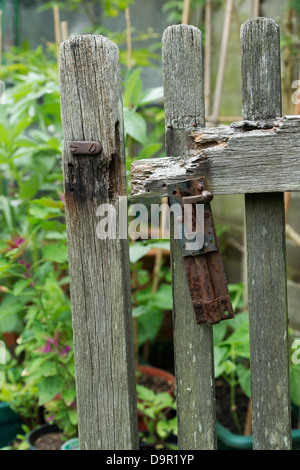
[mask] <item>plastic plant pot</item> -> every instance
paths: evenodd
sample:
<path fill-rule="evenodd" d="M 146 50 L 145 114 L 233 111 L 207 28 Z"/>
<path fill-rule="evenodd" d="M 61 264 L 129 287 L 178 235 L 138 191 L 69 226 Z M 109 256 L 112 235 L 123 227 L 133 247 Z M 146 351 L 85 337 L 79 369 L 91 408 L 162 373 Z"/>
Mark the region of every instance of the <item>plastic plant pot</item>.
<path fill-rule="evenodd" d="M 32 450 L 40 450 L 34 444 L 37 439 L 42 436 L 46 434 L 61 432 L 57 425 L 55 424 L 44 424 L 39 427 L 32 430 L 26 437 L 26 439 L 29 445 L 31 451 Z"/>
<path fill-rule="evenodd" d="M 231 432 L 219 423 L 217 423 L 218 448 L 218 450 L 252 450 L 253 446 L 253 442 L 252 435 L 248 436 L 238 435 Z M 300 429 L 292 429 L 292 450 L 300 450 Z"/>
<path fill-rule="evenodd" d="M 10 407 L 8 403 L 4 402 L 0 402 L 0 448 L 4 447 L 8 445 L 14 440 L 17 434 L 24 434 L 22 427 L 23 422 L 20 416 L 15 413 Z"/>
<path fill-rule="evenodd" d="M 64 443 L 61 447 L 61 450 L 80 450 L 79 445 L 79 438 L 72 438 L 74 439 L 70 439 Z"/>

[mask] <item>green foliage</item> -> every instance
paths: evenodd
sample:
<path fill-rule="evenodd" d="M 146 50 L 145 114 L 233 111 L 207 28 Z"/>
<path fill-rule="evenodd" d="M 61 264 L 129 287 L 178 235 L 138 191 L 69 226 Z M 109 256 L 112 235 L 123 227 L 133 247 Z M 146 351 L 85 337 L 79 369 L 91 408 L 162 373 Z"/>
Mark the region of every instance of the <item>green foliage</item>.
<path fill-rule="evenodd" d="M 143 441 L 157 449 L 164 448 L 164 449 L 173 447 L 167 444 L 167 439 L 172 435 L 177 435 L 177 416 L 169 417 L 171 410 L 176 410 L 176 402 L 175 398 L 166 392 L 156 393 L 146 387 L 139 385 L 136 386 L 137 392 L 138 402 L 137 406 L 140 413 L 141 413 L 148 432 L 148 436 L 143 436 Z"/>
<path fill-rule="evenodd" d="M 1 366 L 0 400 L 7 401 L 16 412 L 21 415 L 30 430 L 40 423 L 40 415 L 49 422 L 56 422 L 68 438 L 77 434 L 77 419 L 71 313 L 69 292 L 68 261 L 61 162 L 63 135 L 60 117 L 60 107 L 57 60 L 55 47 L 51 46 L 45 50 L 40 47 L 33 51 L 25 45 L 23 49 L 12 48 L 1 71 L 1 79 L 5 81 L 7 90 L 5 104 L 1 104 L 0 125 L 0 248 L 0 334 L 10 331 L 20 334 L 14 356 L 10 356 L 6 364 Z M 164 131 L 163 114 L 157 103 L 162 101 L 162 87 L 143 91 L 140 68 L 134 68 L 124 76 L 124 116 L 126 136 L 126 150 L 130 160 L 152 156 L 161 149 L 160 139 Z M 151 301 L 149 291 L 142 295 L 140 307 L 146 309 L 140 313 L 140 344 L 147 339 L 154 339 L 162 322 L 163 309 L 169 302 L 171 293 L 162 286 Z M 113 8 L 126 8 L 128 1 L 105 2 L 106 14 L 114 14 Z M 148 66 L 149 57 L 155 58 L 155 54 L 144 50 L 137 61 Z M 130 154 L 132 142 L 137 150 L 137 156 Z M 140 283 L 145 275 L 141 269 L 138 276 Z M 142 41 L 150 37 L 148 33 L 138 37 Z M 145 311 L 153 313 L 150 323 Z M 73 1 L 68 4 L 74 6 L 79 2 Z"/>
<path fill-rule="evenodd" d="M 43 11 L 51 8 L 55 5 L 62 9 L 75 10 L 81 6 L 84 6 L 83 10 L 89 9 L 88 11 L 92 14 L 92 10 L 90 10 L 91 7 L 98 3 L 101 3 L 103 10 L 103 15 L 110 17 L 114 17 L 118 16 L 119 12 L 123 10 L 127 7 L 133 3 L 133 0 L 91 0 L 67 0 L 63 2 L 57 1 L 53 1 L 45 3 L 41 0 L 39 0 L 38 3 L 42 3 L 42 6 L 38 7 L 38 11 Z"/>
<path fill-rule="evenodd" d="M 300 1 L 298 0 L 289 0 L 288 4 L 289 8 L 293 9 L 298 12 L 300 12 Z"/>
<path fill-rule="evenodd" d="M 236 314 L 235 318 L 220 323 L 214 326 L 214 354 L 215 378 L 222 376 L 230 386 L 231 392 L 231 406 L 234 418 L 238 429 L 241 429 L 237 419 L 235 400 L 235 389 L 239 385 L 247 396 L 251 398 L 251 382 L 249 328 L 249 317 L 248 312 L 241 312 Z M 291 402 L 298 407 L 300 406 L 300 361 L 293 361 L 292 356 L 294 351 L 293 346 L 293 335 L 291 331 L 290 364 L 290 386 Z M 240 284 L 229 285 L 229 289 L 232 299 L 233 308 L 238 312 L 242 305 L 243 284 Z"/>

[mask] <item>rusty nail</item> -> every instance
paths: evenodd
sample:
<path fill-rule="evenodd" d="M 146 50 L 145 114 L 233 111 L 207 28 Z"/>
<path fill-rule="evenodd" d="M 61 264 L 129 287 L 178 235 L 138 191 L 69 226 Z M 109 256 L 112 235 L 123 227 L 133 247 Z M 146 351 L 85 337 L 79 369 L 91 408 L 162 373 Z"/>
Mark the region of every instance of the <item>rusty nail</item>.
<path fill-rule="evenodd" d="M 174 125 L 171 124 L 167 125 L 167 127 L 168 128 L 172 129 L 174 127 L 172 126 Z"/>
<path fill-rule="evenodd" d="M 194 123 L 190 126 L 195 127 L 197 127 L 197 125 L 198 124 Z"/>

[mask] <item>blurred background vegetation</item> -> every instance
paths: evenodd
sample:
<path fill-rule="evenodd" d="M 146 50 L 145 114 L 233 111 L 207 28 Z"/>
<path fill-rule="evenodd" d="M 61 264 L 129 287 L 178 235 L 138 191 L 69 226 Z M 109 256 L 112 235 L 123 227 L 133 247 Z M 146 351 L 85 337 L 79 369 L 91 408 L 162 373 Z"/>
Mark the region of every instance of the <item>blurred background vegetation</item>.
<path fill-rule="evenodd" d="M 67 251 L 61 164 L 63 134 L 61 125 L 57 58 L 59 43 L 72 36 L 83 34 L 103 34 L 119 45 L 124 93 L 124 117 L 128 183 L 130 188 L 130 164 L 134 159 L 164 156 L 164 117 L 161 60 L 161 38 L 163 30 L 169 25 L 186 21 L 200 28 L 203 36 L 206 70 L 206 105 L 207 125 L 222 125 L 241 119 L 240 47 L 239 34 L 241 24 L 253 15 L 267 16 L 277 21 L 281 29 L 283 114 L 300 114 L 299 108 L 292 103 L 293 82 L 299 78 L 300 28 L 300 0 L 272 1 L 235 0 L 228 11 L 228 2 L 221 0 L 192 0 L 186 13 L 183 0 L 93 0 L 70 0 L 62 2 L 49 2 L 41 0 L 1 0 L 1 46 L 0 181 L 0 334 L 8 348 L 8 363 L 0 371 L 0 400 L 9 402 L 25 419 L 29 429 L 44 419 L 56 420 L 69 436 L 75 435 L 77 423 Z M 136 350 L 139 360 L 173 371 L 171 279 L 168 238 L 146 241 L 132 241 L 130 246 L 133 314 L 136 334 Z M 215 197 L 213 210 L 231 294 L 236 310 L 247 311 L 244 236 L 244 215 L 243 196 Z M 293 234 L 287 238 L 290 320 L 295 331 L 300 330 L 300 316 L 299 195 L 287 195 L 287 222 Z M 238 372 L 248 394 L 249 382 L 247 372 L 232 361 L 232 342 L 224 348 L 223 340 L 227 335 L 223 325 L 216 334 L 217 374 Z M 229 25 L 228 44 L 222 30 L 226 17 Z M 224 70 L 220 69 L 221 55 L 225 60 Z M 44 414 L 41 419 L 39 412 L 41 406 Z M 216 100 L 219 89 L 220 101 Z"/>

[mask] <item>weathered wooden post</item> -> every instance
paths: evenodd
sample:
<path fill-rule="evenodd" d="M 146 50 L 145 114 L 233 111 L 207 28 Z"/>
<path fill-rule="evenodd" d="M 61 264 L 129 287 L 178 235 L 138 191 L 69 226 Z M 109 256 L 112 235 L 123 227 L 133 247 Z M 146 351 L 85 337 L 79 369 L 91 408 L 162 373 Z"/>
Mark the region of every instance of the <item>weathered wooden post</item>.
<path fill-rule="evenodd" d="M 164 35 L 164 68 L 167 154 L 165 158 L 133 162 L 131 174 L 131 192 L 134 197 L 162 197 L 168 195 L 168 188 L 183 182 L 205 178 L 209 189 L 214 194 L 246 194 L 246 226 L 249 270 L 248 275 L 250 298 L 250 327 L 253 422 L 253 449 L 291 449 L 291 439 L 286 284 L 285 226 L 283 192 L 300 190 L 300 116 L 281 116 L 279 27 L 274 21 L 264 18 L 254 18 L 245 23 L 241 29 L 243 93 L 243 121 L 224 128 L 204 128 L 199 86 L 200 78 L 196 71 L 196 60 L 188 46 L 192 43 L 195 51 L 199 51 L 200 35 L 193 27 L 177 26 L 167 29 Z M 213 365 L 210 325 L 196 325 L 177 241 L 172 239 L 172 255 L 174 302 L 174 333 L 179 422 L 179 445 L 183 448 L 212 448 L 214 444 Z M 195 400 L 194 389 L 198 393 Z"/>
<path fill-rule="evenodd" d="M 126 195 L 125 164 L 121 80 L 118 47 L 108 39 L 100 36 L 85 35 L 73 38 L 60 45 L 60 75 L 61 109 L 64 137 L 63 163 L 72 309 L 80 447 L 83 450 L 102 449 L 138 449 L 138 440 L 132 323 L 129 254 L 128 240 L 119 238 L 118 198 Z M 109 204 L 116 215 L 116 238 L 100 239 L 97 233 L 97 226 L 100 221 L 97 210 L 103 204 Z"/>
<path fill-rule="evenodd" d="M 178 425 L 178 440 L 180 449 L 216 449 L 216 431 L 214 375 L 213 346 L 212 325 L 195 325 L 195 317 L 184 269 L 183 261 L 178 240 L 174 240 L 174 231 L 171 235 L 171 258 L 172 268 L 174 343 Z M 205 127 L 204 89 L 203 77 L 201 32 L 195 27 L 183 25 L 168 27 L 163 34 L 163 67 L 165 106 L 166 140 L 166 150 L 167 156 L 178 156 L 193 146 L 193 140 L 189 135 L 196 126 Z"/>
<path fill-rule="evenodd" d="M 253 449 L 291 449 L 291 424 L 289 382 L 287 304 L 287 287 L 284 194 L 276 192 L 275 184 L 271 194 L 246 194 L 245 198 L 248 269 L 251 370 L 251 383 L 253 430 Z M 281 77 L 280 54 L 280 34 L 279 27 L 273 20 L 265 18 L 256 18 L 246 22 L 241 29 L 243 120 L 255 121 L 273 119 L 281 115 Z M 269 157 L 272 161 L 272 152 Z"/>

